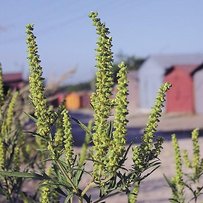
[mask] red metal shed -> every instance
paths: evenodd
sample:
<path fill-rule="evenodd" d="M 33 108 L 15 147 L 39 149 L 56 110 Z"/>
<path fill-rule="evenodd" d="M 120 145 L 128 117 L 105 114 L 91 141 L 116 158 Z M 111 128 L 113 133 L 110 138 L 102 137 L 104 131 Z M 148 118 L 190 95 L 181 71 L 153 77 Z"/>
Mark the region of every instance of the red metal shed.
<path fill-rule="evenodd" d="M 165 78 L 164 81 L 166 82 L 170 82 L 172 85 L 171 89 L 167 92 L 166 99 L 166 113 L 173 112 L 195 113 L 194 112 L 194 100 L 193 83 L 193 79 L 191 75 L 192 71 L 198 66 L 196 65 L 175 65 L 167 70 L 165 74 Z"/>
<path fill-rule="evenodd" d="M 23 87 L 25 86 L 26 82 L 23 78 L 23 73 L 19 72 L 15 72 L 17 73 L 7 73 L 3 74 L 3 79 L 5 91 L 8 91 L 8 89 L 13 89 L 11 90 L 15 89 L 19 90 Z"/>

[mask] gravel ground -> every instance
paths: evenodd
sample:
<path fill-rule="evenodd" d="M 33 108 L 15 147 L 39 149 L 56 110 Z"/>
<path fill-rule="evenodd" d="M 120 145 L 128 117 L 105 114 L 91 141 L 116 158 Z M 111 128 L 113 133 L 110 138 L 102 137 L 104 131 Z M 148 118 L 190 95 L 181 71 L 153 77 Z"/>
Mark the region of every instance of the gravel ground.
<path fill-rule="evenodd" d="M 169 113 L 171 114 L 163 114 L 161 118 L 160 117 L 160 122 L 158 128 L 159 131 L 182 131 L 191 130 L 195 128 L 198 128 L 203 129 L 203 115 L 187 114 L 173 113 Z M 149 114 L 135 113 L 137 114 L 131 115 L 129 117 L 129 122 L 128 126 L 130 127 L 134 127 L 143 128 L 145 125 L 147 121 Z"/>
<path fill-rule="evenodd" d="M 170 139 L 164 142 L 162 151 L 160 157 L 162 163 L 160 168 L 158 169 L 152 174 L 142 183 L 140 188 L 140 192 L 138 196 L 138 203 L 168 203 L 171 196 L 171 192 L 163 176 L 164 173 L 168 177 L 172 177 L 175 171 L 174 158 L 173 154 L 173 150 Z M 191 130 L 197 127 L 203 130 L 203 116 L 200 116 L 188 114 L 166 114 L 162 116 L 159 126 L 159 131 L 165 132 L 186 131 Z M 133 128 L 139 128 L 143 129 L 146 123 L 148 116 L 147 114 L 138 114 L 133 115 L 129 116 L 129 123 L 128 127 Z M 181 133 L 178 137 L 181 149 L 187 149 L 190 156 L 192 153 L 192 143 L 190 138 L 184 138 Z M 105 203 L 127 203 L 127 199 L 125 195 L 119 195 L 109 198 Z M 199 139 L 201 153 L 201 157 L 203 157 L 203 135 Z M 126 161 L 126 165 L 129 166 L 133 163 L 131 161 L 132 155 L 131 151 L 128 156 L 128 160 Z M 85 186 L 88 182 L 88 178 L 84 178 L 82 181 L 82 185 Z M 201 200 L 197 203 L 203 203 L 203 194 Z M 93 196 L 96 195 L 95 191 L 91 191 Z M 75 150 L 78 151 L 80 150 L 80 147 L 76 147 Z M 203 185 L 203 180 L 201 180 L 201 185 Z M 33 187 L 32 183 L 29 187 Z M 89 112 L 86 114 L 91 115 Z M 28 184 L 27 189 L 29 190 Z"/>
<path fill-rule="evenodd" d="M 160 168 L 159 168 L 148 177 L 141 185 L 140 191 L 138 197 L 138 203 L 168 203 L 171 196 L 171 192 L 163 176 L 164 173 L 167 177 L 172 177 L 175 171 L 174 158 L 173 153 L 173 149 L 170 141 L 166 141 L 163 145 L 163 149 L 160 156 L 161 163 L 162 163 Z M 183 139 L 179 139 L 179 143 L 182 150 L 186 148 L 189 152 L 189 155 L 193 154 L 192 153 L 192 146 L 191 139 L 185 138 Z M 106 200 L 106 203 L 127 203 L 127 199 L 125 195 L 116 195 Z M 32 191 L 35 184 L 34 185 L 32 181 L 27 183 L 26 186 L 26 190 L 28 191 Z M 131 163 L 132 154 L 129 150 L 130 154 L 129 152 L 128 158 L 126 162 L 126 167 L 131 166 L 132 162 Z M 200 137 L 199 140 L 201 153 L 201 157 L 203 157 L 203 137 Z M 83 178 L 82 181 L 82 185 L 85 186 L 88 182 L 88 178 Z M 95 191 L 91 191 L 92 196 L 93 196 L 97 195 Z M 203 196 L 202 194 L 201 201 L 197 202 L 198 203 L 202 203 L 203 201 Z M 77 151 L 77 152 L 81 150 L 78 147 L 74 149 Z M 201 185 L 203 185 L 203 180 L 201 180 Z M 75 203 L 78 201 L 74 201 Z"/>
<path fill-rule="evenodd" d="M 145 180 L 141 185 L 140 190 L 138 197 L 138 203 L 168 203 L 171 196 L 171 191 L 166 182 L 163 176 L 164 173 L 167 177 L 171 177 L 174 175 L 175 171 L 174 157 L 173 154 L 174 154 L 172 146 L 171 141 L 165 141 L 163 145 L 163 149 L 160 156 L 161 163 L 162 163 L 160 167 L 147 178 Z M 185 149 L 189 151 L 189 155 L 192 155 L 192 144 L 191 139 L 186 138 L 182 139 L 178 139 L 181 150 Z M 118 195 L 111 197 L 105 201 L 107 202 L 105 203 L 127 203 L 127 199 L 125 194 L 123 195 Z M 132 162 L 132 153 L 130 152 L 128 156 L 128 158 L 126 162 L 126 167 L 131 166 Z M 203 157 L 203 137 L 200 137 L 199 140 L 201 153 L 201 157 Z M 83 186 L 87 184 L 89 180 L 84 178 L 82 184 Z M 91 194 L 93 197 L 96 196 L 96 191 L 91 191 Z M 202 200 L 197 203 L 202 203 L 203 201 L 203 194 L 201 198 L 201 199 Z M 76 152 L 80 150 L 80 148 L 76 148 Z M 203 180 L 201 180 L 201 185 L 203 185 Z"/>
<path fill-rule="evenodd" d="M 164 173 L 168 177 L 172 177 L 175 172 L 175 168 L 173 150 L 172 145 L 170 139 L 165 141 L 163 145 L 163 149 L 161 153 L 160 158 L 162 163 L 160 168 L 159 168 L 152 174 L 141 184 L 140 191 L 138 197 L 138 203 L 168 203 L 171 196 L 171 191 L 166 182 L 163 176 Z M 192 155 L 192 144 L 191 140 L 188 136 L 184 136 L 185 132 L 191 131 L 192 129 L 197 128 L 203 129 L 203 115 L 181 114 L 174 113 L 172 114 L 163 114 L 160 120 L 159 126 L 158 128 L 159 132 L 167 133 L 172 132 L 177 132 L 179 142 L 181 150 L 186 149 L 189 151 L 189 155 Z M 128 128 L 139 128 L 143 129 L 145 127 L 149 114 L 137 113 L 128 117 L 129 121 Z M 106 203 L 127 203 L 127 199 L 125 195 L 118 195 L 112 197 L 107 200 L 106 199 Z M 203 141 L 202 130 L 201 132 L 201 136 L 199 139 L 201 153 L 201 157 L 203 157 Z M 128 159 L 126 163 L 129 167 L 132 163 L 131 162 L 132 153 L 129 153 Z M 197 203 L 203 203 L 203 194 L 201 200 Z M 201 185 L 203 185 L 203 180 L 201 180 Z M 87 180 L 84 180 L 84 185 Z"/>
<path fill-rule="evenodd" d="M 163 149 L 161 154 L 160 157 L 162 163 L 160 168 L 158 169 L 145 180 L 141 185 L 140 192 L 138 196 L 138 203 L 168 203 L 171 196 L 171 192 L 163 176 L 164 173 L 167 177 L 170 177 L 174 175 L 175 169 L 173 153 L 173 149 L 170 141 L 166 141 L 163 146 Z M 179 139 L 180 148 L 183 150 L 184 149 L 188 149 L 190 156 L 192 152 L 192 146 L 191 139 Z M 119 195 L 121 196 L 115 196 L 110 199 L 105 203 L 119 203 L 127 203 L 127 198 L 123 195 Z M 201 152 L 201 157 L 203 157 L 203 138 L 202 136 L 199 140 Z M 203 202 L 203 194 L 201 198 L 201 199 L 202 200 L 197 203 Z M 130 160 L 132 154 L 129 154 L 129 160 Z M 203 179 L 200 184 L 203 185 Z M 130 161 L 127 162 L 130 166 Z"/>

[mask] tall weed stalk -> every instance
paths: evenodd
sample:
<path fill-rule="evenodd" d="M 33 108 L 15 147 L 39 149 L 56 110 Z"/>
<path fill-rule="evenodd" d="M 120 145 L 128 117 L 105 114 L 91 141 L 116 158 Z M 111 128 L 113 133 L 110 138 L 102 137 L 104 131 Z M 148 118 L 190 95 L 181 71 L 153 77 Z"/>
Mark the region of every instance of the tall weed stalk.
<path fill-rule="evenodd" d="M 24 111 L 31 111 L 29 104 L 27 104 L 27 96 L 28 96 L 26 87 L 19 91 L 14 91 L 16 90 L 6 92 L 4 87 L 2 73 L 2 68 L 0 63 L 0 170 L 9 171 L 16 171 L 23 167 L 26 172 L 29 166 L 29 169 L 34 161 L 31 150 L 31 146 L 29 147 L 26 145 L 29 143 L 28 139 L 30 139 L 24 132 L 26 125 L 29 121 L 28 117 L 24 113 Z M 17 202 L 21 199 L 29 199 L 28 195 L 23 192 L 23 187 L 25 180 L 21 177 L 12 177 L 0 176 L 0 201 L 6 202 L 7 201 L 12 203 Z"/>
<path fill-rule="evenodd" d="M 11 177 L 15 177 L 30 178 L 40 180 L 40 185 L 38 197 L 39 201 L 45 203 L 62 201 L 71 203 L 76 199 L 79 203 L 86 202 L 93 203 L 102 202 L 109 197 L 121 193 L 126 193 L 129 203 L 137 202 L 137 198 L 141 182 L 160 166 L 160 161 L 158 157 L 162 147 L 163 139 L 154 137 L 165 99 L 165 92 L 170 88 L 170 84 L 166 83 L 161 86 L 156 99 L 154 107 L 153 107 L 140 145 L 132 147 L 133 152 L 133 165 L 129 168 L 124 167 L 132 144 L 126 147 L 128 103 L 127 98 L 128 93 L 127 68 L 123 61 L 119 66 L 117 77 L 118 84 L 116 97 L 112 98 L 113 77 L 112 76 L 113 64 L 112 41 L 109 30 L 104 23 L 102 23 L 96 12 L 91 12 L 89 16 L 91 19 L 98 35 L 96 54 L 96 66 L 97 70 L 96 79 L 96 89 L 91 98 L 91 105 L 93 109 L 93 120 L 87 126 L 75 118 L 71 117 L 63 105 L 54 110 L 50 107 L 45 96 L 44 80 L 42 76 L 43 71 L 40 62 L 36 40 L 33 31 L 35 26 L 31 25 L 26 26 L 28 53 L 28 59 L 30 70 L 29 82 L 30 88 L 30 98 L 35 109 L 33 119 L 35 121 L 37 130 L 33 134 L 37 139 L 40 154 L 40 159 L 44 164 L 36 171 L 26 173 L 24 172 L 0 172 L 1 176 L 6 178 Z M 75 122 L 85 131 L 86 135 L 85 141 L 79 153 L 75 152 L 73 146 L 73 137 L 71 127 L 71 121 Z M 115 113 L 113 121 L 108 120 L 113 109 Z M 97 196 L 90 195 L 92 190 L 97 192 Z M 88 184 L 82 184 L 83 179 L 89 180 Z"/>
<path fill-rule="evenodd" d="M 198 129 L 194 129 L 192 133 L 192 140 L 193 150 L 192 157 L 189 157 L 188 153 L 189 152 L 185 150 L 181 153 L 179 145 L 175 133 L 172 137 L 173 148 L 174 148 L 176 171 L 175 176 L 171 179 L 170 179 L 165 176 L 165 178 L 172 192 L 172 197 L 170 198 L 170 202 L 174 203 L 178 203 L 193 202 L 197 203 L 201 195 L 203 195 L 203 158 L 200 157 L 200 148 L 198 139 L 199 135 L 199 131 Z"/>

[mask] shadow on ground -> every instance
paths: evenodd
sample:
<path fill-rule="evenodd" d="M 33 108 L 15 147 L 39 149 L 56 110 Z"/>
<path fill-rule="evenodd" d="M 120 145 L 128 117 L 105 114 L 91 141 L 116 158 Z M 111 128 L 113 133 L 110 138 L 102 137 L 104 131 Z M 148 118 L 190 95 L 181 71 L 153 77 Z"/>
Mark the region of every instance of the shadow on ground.
<path fill-rule="evenodd" d="M 72 130 L 74 141 L 74 145 L 76 146 L 80 146 L 82 145 L 84 141 L 85 133 L 83 129 L 78 125 L 78 123 L 73 120 L 72 121 Z M 132 142 L 136 144 L 139 144 L 141 141 L 141 137 L 143 134 L 144 130 L 141 128 L 133 128 L 129 127 L 127 130 L 127 135 L 126 140 L 127 138 L 127 144 L 131 143 Z M 166 140 L 171 140 L 171 135 L 175 133 L 176 135 L 179 139 L 190 138 L 191 136 L 191 130 L 187 130 L 189 131 L 160 131 L 156 133 L 156 136 L 160 136 L 162 137 Z M 87 125 L 90 119 L 91 121 L 92 117 L 92 116 L 88 114 L 78 113 L 74 112 L 70 112 L 71 117 L 78 120 L 84 124 Z M 203 130 L 200 130 L 200 136 L 203 136 Z"/>

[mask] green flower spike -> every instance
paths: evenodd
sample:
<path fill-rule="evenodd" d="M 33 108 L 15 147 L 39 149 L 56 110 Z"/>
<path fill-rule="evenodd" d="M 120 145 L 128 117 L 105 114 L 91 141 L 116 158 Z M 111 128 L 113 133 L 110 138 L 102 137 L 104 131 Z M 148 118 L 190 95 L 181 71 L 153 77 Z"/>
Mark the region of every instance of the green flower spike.
<path fill-rule="evenodd" d="M 1 132 L 3 136 L 5 136 L 11 131 L 13 120 L 14 113 L 14 109 L 18 95 L 18 92 L 14 92 L 10 101 L 7 111 L 6 118 L 3 122 L 2 127 L 2 132 Z"/>
<path fill-rule="evenodd" d="M 192 163 L 194 171 L 195 174 L 199 174 L 201 173 L 200 162 L 200 148 L 198 140 L 199 132 L 199 130 L 198 129 L 194 129 L 192 133 L 193 150 L 193 163 Z"/>
<path fill-rule="evenodd" d="M 161 116 L 162 108 L 164 105 L 166 91 L 167 92 L 171 86 L 172 85 L 168 83 L 164 83 L 160 88 L 156 99 L 155 104 L 151 111 L 146 127 L 144 131 L 144 134 L 142 138 L 142 144 L 133 148 L 133 157 L 134 165 L 135 169 L 142 171 L 142 169 L 145 164 L 145 162 L 147 163 L 150 157 L 149 157 L 153 149 L 153 154 L 157 156 L 159 152 L 160 154 L 161 147 L 163 140 L 159 138 L 158 140 L 157 138 L 157 143 L 153 144 L 154 135 L 157 130 L 157 128 L 160 116 Z M 153 145 L 155 146 L 155 150 L 154 152 Z"/>
<path fill-rule="evenodd" d="M 161 115 L 162 109 L 164 107 L 165 97 L 166 92 L 170 89 L 171 85 L 172 84 L 166 83 L 162 85 L 159 90 L 158 95 L 156 99 L 155 106 L 153 107 L 149 117 L 147 125 L 144 132 L 143 141 L 145 144 L 145 149 L 146 151 L 151 149 L 153 145 L 153 142 L 154 134 L 157 130 L 159 119 Z"/>
<path fill-rule="evenodd" d="M 4 147 L 2 138 L 0 138 L 0 169 L 2 170 L 4 167 Z"/>
<path fill-rule="evenodd" d="M 179 201 L 177 202 L 183 203 L 185 202 L 184 193 L 184 187 L 183 176 L 182 165 L 182 161 L 180 151 L 180 147 L 179 147 L 177 139 L 175 134 L 173 134 L 172 137 L 172 142 L 175 153 L 176 172 L 176 174 L 172 181 L 174 184 L 176 188 L 176 192 L 174 194 L 173 192 L 174 199 L 176 199 Z"/>
<path fill-rule="evenodd" d="M 44 94 L 44 78 L 42 78 L 42 67 L 40 66 L 40 62 L 41 62 L 39 58 L 37 45 L 35 40 L 36 38 L 33 33 L 33 25 L 28 24 L 26 27 L 27 39 L 28 53 L 28 57 L 30 72 L 29 80 L 30 88 L 30 96 L 35 109 L 35 116 L 37 117 L 37 121 L 36 126 L 37 124 L 37 130 L 40 135 L 44 136 L 50 133 L 50 127 L 53 121 L 54 114 L 53 113 L 48 106 L 47 101 Z"/>
<path fill-rule="evenodd" d="M 57 147 L 59 151 L 61 151 L 63 147 L 62 145 L 64 137 L 63 119 L 63 114 L 60 113 L 63 112 L 65 110 L 65 106 L 64 105 L 60 105 L 62 106 L 59 106 L 58 110 L 59 114 L 58 112 L 58 117 L 56 121 L 56 131 L 54 139 L 54 143 L 56 147 Z"/>
<path fill-rule="evenodd" d="M 193 157 L 191 161 L 188 156 L 188 151 L 186 150 L 185 149 L 183 155 L 184 161 L 187 167 L 193 170 L 193 172 L 194 176 L 198 177 L 199 175 L 200 177 L 203 169 L 203 159 L 200 158 L 200 148 L 198 139 L 199 135 L 199 129 L 195 129 L 192 131 L 192 135 L 193 151 Z"/>
<path fill-rule="evenodd" d="M 162 108 L 164 105 L 166 91 L 167 92 L 171 86 L 172 85 L 168 83 L 164 83 L 160 88 L 158 94 L 156 98 L 155 104 L 151 111 L 147 124 L 146 128 L 145 128 L 143 137 L 142 138 L 142 142 L 140 146 L 136 146 L 132 148 L 133 152 L 133 157 L 132 157 L 134 165 L 133 166 L 134 170 L 138 173 L 136 174 L 142 174 L 147 166 L 151 167 L 150 166 L 150 163 L 157 159 L 162 147 L 163 139 L 159 138 L 157 138 L 155 143 L 153 143 L 154 137 L 154 135 L 157 130 L 157 128 L 160 116 L 161 116 Z M 137 198 L 138 193 L 135 193 L 135 191 L 139 191 L 139 187 L 140 183 L 138 180 L 137 186 L 136 184 L 129 195 L 129 199 L 135 199 L 135 203 Z M 133 201 L 128 200 L 131 202 Z"/>
<path fill-rule="evenodd" d="M 189 158 L 187 150 L 183 150 L 183 159 L 185 164 L 188 168 L 192 168 L 192 164 Z"/>
<path fill-rule="evenodd" d="M 63 135 L 64 137 L 63 130 L 63 124 L 59 118 L 56 123 L 56 127 L 57 127 L 55 135 L 55 140 L 54 138 L 55 145 L 60 146 L 63 141 Z"/>
<path fill-rule="evenodd" d="M 45 185 L 46 186 L 42 186 L 40 190 L 40 203 L 50 203 L 49 196 L 50 194 L 49 187 Z M 46 181 L 43 183 L 45 184 L 48 182 Z"/>
<path fill-rule="evenodd" d="M 18 146 L 16 146 L 14 150 L 14 157 L 13 162 L 15 166 L 15 170 L 19 170 L 20 166 L 20 150 Z"/>
<path fill-rule="evenodd" d="M 65 155 L 67 163 L 68 163 L 72 164 L 73 160 L 73 140 L 71 131 L 71 127 L 70 120 L 68 115 L 67 110 L 65 110 L 62 112 L 63 116 L 63 120 L 64 136 L 64 141 Z"/>
<path fill-rule="evenodd" d="M 112 102 L 110 98 L 112 89 L 113 81 L 112 72 L 113 54 L 111 50 L 112 44 L 112 38 L 107 35 L 110 33 L 108 28 L 106 28 L 105 24 L 101 22 L 98 17 L 98 13 L 92 11 L 89 15 L 93 22 L 93 24 L 96 28 L 97 33 L 99 36 L 97 43 L 96 56 L 96 60 L 97 64 L 96 65 L 97 69 L 96 80 L 96 92 L 92 95 L 91 99 L 91 103 L 95 112 L 94 117 L 94 123 L 95 121 L 94 128 L 93 141 L 94 145 L 93 150 L 93 160 L 99 160 L 99 162 L 94 162 L 94 175 L 95 179 L 99 179 L 105 166 L 101 163 L 104 163 L 105 157 L 109 147 L 109 141 L 110 139 L 107 132 L 108 126 L 107 118 L 109 117 L 112 106 Z"/>
<path fill-rule="evenodd" d="M 81 167 L 85 164 L 88 157 L 88 144 L 90 143 L 91 139 L 91 135 L 88 133 L 91 132 L 92 127 L 92 123 L 93 123 L 91 119 L 88 124 L 88 127 L 87 127 L 89 131 L 90 132 L 86 132 L 85 139 L 85 141 L 82 146 L 79 160 L 78 164 L 80 168 Z"/>
<path fill-rule="evenodd" d="M 136 203 L 137 201 L 139 190 L 139 184 L 136 183 L 133 188 L 132 192 L 129 194 L 128 199 L 128 203 Z"/>
<path fill-rule="evenodd" d="M 109 159 L 107 164 L 108 170 L 108 171 L 112 172 L 116 171 L 119 161 L 122 157 L 125 150 L 125 147 L 126 141 L 125 137 L 127 133 L 127 129 L 126 129 L 128 121 L 126 117 L 128 113 L 127 107 L 128 103 L 127 98 L 128 93 L 127 86 L 128 83 L 127 78 L 127 69 L 126 65 L 122 62 L 119 66 L 120 69 L 117 76 L 118 78 L 117 93 L 115 99 L 115 113 L 114 126 L 115 130 L 113 132 L 113 138 L 111 146 L 112 146 L 109 150 Z"/>

